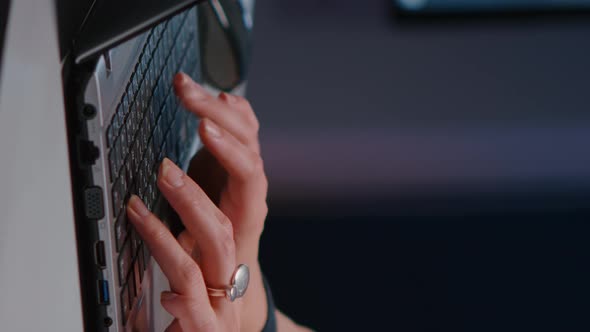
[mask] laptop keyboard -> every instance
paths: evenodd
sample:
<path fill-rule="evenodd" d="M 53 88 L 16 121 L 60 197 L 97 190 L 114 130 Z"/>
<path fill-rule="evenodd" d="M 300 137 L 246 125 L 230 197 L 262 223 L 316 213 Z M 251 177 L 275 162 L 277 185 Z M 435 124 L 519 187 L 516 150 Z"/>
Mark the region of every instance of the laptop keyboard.
<path fill-rule="evenodd" d="M 130 78 L 124 94 L 107 129 L 107 137 L 109 172 L 111 187 L 113 225 L 118 256 L 116 268 L 119 280 L 122 316 L 124 324 L 134 299 L 140 292 L 142 278 L 148 262 L 149 252 L 136 232 L 128 222 L 125 207 L 127 201 L 132 194 L 138 195 L 151 211 L 160 194 L 156 183 L 159 164 L 166 157 L 177 163 L 183 162 L 193 141 L 198 123 L 195 116 L 183 110 L 172 90 L 172 81 L 175 74 L 181 70 L 195 79 L 200 74 L 196 38 L 197 28 L 196 13 L 194 9 L 178 15 L 152 29 L 149 33 L 134 71 Z"/>

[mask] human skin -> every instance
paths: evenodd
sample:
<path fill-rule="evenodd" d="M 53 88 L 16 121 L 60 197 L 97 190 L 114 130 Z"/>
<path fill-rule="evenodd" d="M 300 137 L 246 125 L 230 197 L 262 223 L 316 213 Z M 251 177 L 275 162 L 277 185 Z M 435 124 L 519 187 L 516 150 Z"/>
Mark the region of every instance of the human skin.
<path fill-rule="evenodd" d="M 204 147 L 192 160 L 188 175 L 167 159 L 162 162 L 158 176 L 158 188 L 181 218 L 186 230 L 176 239 L 158 218 L 149 211 L 137 196 L 131 197 L 127 210 L 130 220 L 169 280 L 171 290 L 161 293 L 161 305 L 175 318 L 166 331 L 172 332 L 247 331 L 261 331 L 267 319 L 267 304 L 258 257 L 259 243 L 268 210 L 266 202 L 268 184 L 260 152 L 258 137 L 259 123 L 248 101 L 241 97 L 223 93 L 216 97 L 210 94 L 186 75 L 179 72 L 174 78 L 174 91 L 186 109 L 201 118 L 199 133 Z M 237 264 L 247 264 L 250 269 L 250 282 L 246 295 L 233 303 L 222 297 L 209 297 L 206 288 L 223 288 L 228 285 Z M 277 310 L 277 324 L 279 332 L 306 331 Z"/>

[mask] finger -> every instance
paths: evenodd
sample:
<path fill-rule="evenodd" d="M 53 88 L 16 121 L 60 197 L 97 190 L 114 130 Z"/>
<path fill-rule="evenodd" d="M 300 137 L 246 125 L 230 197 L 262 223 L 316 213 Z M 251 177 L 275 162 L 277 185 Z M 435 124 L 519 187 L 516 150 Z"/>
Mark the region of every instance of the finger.
<path fill-rule="evenodd" d="M 202 315 L 203 309 L 195 302 L 193 298 L 172 292 L 166 291 L 161 293 L 160 302 L 163 308 L 169 313 L 176 318 L 165 331 L 199 331 L 208 330 L 204 327 L 211 326 L 214 322 L 215 315 Z M 207 308 L 211 309 L 210 306 Z"/>
<path fill-rule="evenodd" d="M 141 200 L 137 196 L 133 195 L 129 201 L 127 210 L 130 220 L 135 228 L 149 248 L 152 255 L 157 262 L 168 279 L 173 291 L 182 294 L 191 296 L 205 308 L 210 306 L 208 299 L 206 288 L 201 271 L 197 265 L 178 243 L 174 237 L 159 219 L 148 210 Z"/>
<path fill-rule="evenodd" d="M 260 127 L 260 124 L 256 115 L 250 103 L 246 98 L 224 92 L 221 92 L 218 98 L 228 104 L 233 109 L 237 110 L 241 120 L 247 124 L 257 138 Z M 258 148 L 256 152 L 260 153 L 259 148 L 259 144 L 257 144 L 257 148 Z M 258 143 L 258 140 L 255 141 Z"/>
<path fill-rule="evenodd" d="M 207 287 L 216 288 L 226 287 L 229 283 L 235 267 L 235 246 L 232 232 L 228 231 L 231 227 L 231 223 L 211 201 L 198 185 L 187 176 L 184 172 L 167 158 L 161 164 L 158 179 L 158 186 L 165 197 L 178 214 L 186 228 L 195 240 L 201 255 L 201 266 Z"/>
<path fill-rule="evenodd" d="M 239 227 L 259 228 L 260 233 L 267 212 L 266 199 L 268 183 L 264 171 L 263 162 L 260 155 L 247 148 L 228 132 L 209 119 L 202 119 L 199 129 L 203 143 L 210 152 L 228 173 L 228 187 L 231 187 L 233 194 L 232 204 L 238 204 L 232 209 L 225 209 L 221 206 L 224 211 L 228 211 L 228 217 L 232 220 L 237 220 L 236 216 L 231 215 L 232 211 L 239 211 L 240 215 L 248 212 L 250 218 L 241 218 L 239 219 L 262 221 L 257 225 L 242 225 L 233 223 L 235 234 L 241 234 Z M 251 231 L 245 233 L 252 234 L 259 233 Z"/>
<path fill-rule="evenodd" d="M 205 89 L 195 82 L 188 76 L 182 73 L 175 75 L 174 84 L 174 88 L 177 95 L 186 109 L 202 118 L 209 118 L 213 119 L 221 126 L 225 128 L 237 138 L 245 144 L 254 148 L 257 146 L 258 139 L 258 128 L 251 125 L 249 125 L 250 121 L 245 121 L 246 115 L 244 112 L 236 112 L 230 104 L 211 95 Z"/>
<path fill-rule="evenodd" d="M 210 152 L 219 162 L 232 178 L 242 182 L 254 183 L 264 177 L 263 163 L 260 155 L 254 152 L 249 149 L 229 132 L 210 119 L 206 118 L 201 121 L 199 130 L 204 144 Z"/>

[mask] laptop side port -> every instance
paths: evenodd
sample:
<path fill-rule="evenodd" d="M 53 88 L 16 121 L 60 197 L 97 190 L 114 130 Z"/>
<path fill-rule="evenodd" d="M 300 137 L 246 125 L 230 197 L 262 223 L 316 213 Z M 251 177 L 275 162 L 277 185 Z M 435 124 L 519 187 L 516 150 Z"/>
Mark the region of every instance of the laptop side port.
<path fill-rule="evenodd" d="M 104 280 L 99 280 L 98 283 L 99 303 L 100 304 L 109 305 L 110 303 L 110 297 L 108 285 L 108 281 Z"/>
<path fill-rule="evenodd" d="M 84 212 L 87 218 L 91 220 L 98 220 L 104 218 L 104 206 L 103 191 L 101 187 L 97 186 L 92 186 L 84 189 Z"/>
<path fill-rule="evenodd" d="M 105 246 L 103 241 L 97 241 L 95 247 L 95 253 L 96 263 L 99 268 L 104 269 L 106 268 L 106 261 Z"/>

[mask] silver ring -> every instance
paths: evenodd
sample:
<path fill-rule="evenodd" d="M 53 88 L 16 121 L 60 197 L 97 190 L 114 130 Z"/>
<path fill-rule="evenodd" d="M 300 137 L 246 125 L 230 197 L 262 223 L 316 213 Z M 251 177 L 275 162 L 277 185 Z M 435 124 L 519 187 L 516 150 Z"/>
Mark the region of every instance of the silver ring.
<path fill-rule="evenodd" d="M 211 288 L 207 288 L 208 295 L 212 297 L 225 297 L 232 302 L 236 300 L 235 299 L 243 297 L 248 287 L 249 281 L 249 270 L 248 266 L 244 264 L 239 264 L 235 270 L 231 278 L 230 285 L 224 288 L 220 289 Z"/>

